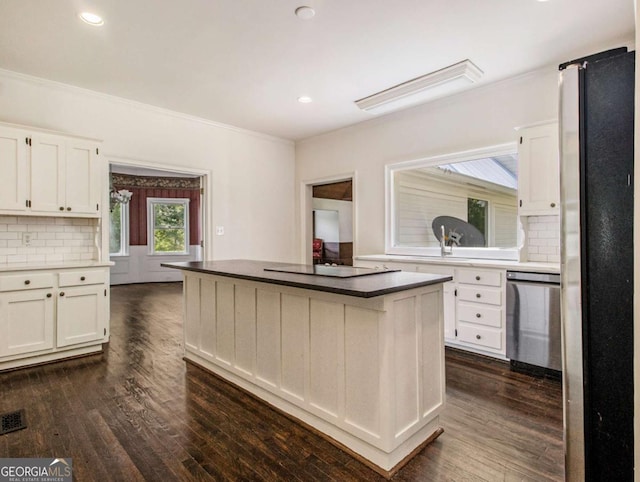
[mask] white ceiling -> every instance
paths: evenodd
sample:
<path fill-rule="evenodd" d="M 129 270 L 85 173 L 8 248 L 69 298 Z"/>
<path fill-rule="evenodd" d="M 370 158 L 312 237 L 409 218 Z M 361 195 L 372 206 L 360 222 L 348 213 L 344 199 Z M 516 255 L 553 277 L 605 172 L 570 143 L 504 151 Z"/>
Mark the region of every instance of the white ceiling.
<path fill-rule="evenodd" d="M 85 0 L 1 0 L 0 5 L 0 68 L 61 82 L 280 137 L 297 140 L 372 118 L 372 114 L 360 111 L 353 102 L 381 90 L 469 58 L 485 72 L 480 85 L 589 54 L 605 46 L 611 48 L 634 38 L 633 0 L 450 0 Z M 97 29 L 79 21 L 78 13 L 87 9 L 104 17 L 105 25 Z M 296 6 L 311 5 L 317 12 L 312 20 L 302 20 L 293 15 Z M 301 105 L 296 98 L 309 94 L 315 102 Z"/>

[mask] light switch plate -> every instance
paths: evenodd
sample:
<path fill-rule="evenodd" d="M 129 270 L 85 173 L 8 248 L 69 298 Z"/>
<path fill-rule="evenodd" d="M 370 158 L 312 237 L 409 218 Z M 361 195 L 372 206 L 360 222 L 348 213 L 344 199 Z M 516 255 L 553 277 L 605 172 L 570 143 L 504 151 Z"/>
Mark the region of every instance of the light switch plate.
<path fill-rule="evenodd" d="M 25 246 L 31 246 L 32 234 L 31 232 L 28 232 L 24 231 L 26 232 L 22 232 L 22 244 Z"/>
<path fill-rule="evenodd" d="M 220 236 L 224 235 L 224 226 L 216 226 L 216 235 Z"/>

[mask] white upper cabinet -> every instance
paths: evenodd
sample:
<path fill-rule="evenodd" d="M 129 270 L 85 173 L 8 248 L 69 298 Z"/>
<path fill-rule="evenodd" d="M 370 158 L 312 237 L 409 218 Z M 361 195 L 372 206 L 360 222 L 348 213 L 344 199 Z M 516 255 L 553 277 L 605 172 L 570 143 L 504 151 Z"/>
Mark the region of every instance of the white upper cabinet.
<path fill-rule="evenodd" d="M 560 213 L 559 158 L 558 125 L 556 121 L 518 129 L 518 159 L 519 171 L 518 176 L 519 214 L 524 216 L 535 215 L 556 215 Z"/>
<path fill-rule="evenodd" d="M 0 181 L 0 213 L 33 214 L 96 217 L 100 215 L 101 170 L 98 159 L 98 142 L 36 131 L 23 130 L 0 126 L 0 163 L 3 168 L 3 175 Z"/>
<path fill-rule="evenodd" d="M 0 205 L 2 210 L 9 211 L 22 211 L 26 209 L 28 197 L 27 194 L 27 164 L 28 134 L 21 130 L 0 128 L 0 163 L 2 175 L 0 175 Z"/>
<path fill-rule="evenodd" d="M 31 137 L 30 168 L 30 207 L 32 211 L 45 212 L 53 212 L 64 211 L 65 198 L 64 191 L 65 144 L 62 138 L 51 136 L 35 135 Z"/>
<path fill-rule="evenodd" d="M 65 209 L 70 212 L 93 214 L 99 212 L 100 192 L 100 176 L 98 170 L 97 155 L 98 151 L 95 144 L 79 141 L 71 141 L 67 143 L 65 177 Z"/>

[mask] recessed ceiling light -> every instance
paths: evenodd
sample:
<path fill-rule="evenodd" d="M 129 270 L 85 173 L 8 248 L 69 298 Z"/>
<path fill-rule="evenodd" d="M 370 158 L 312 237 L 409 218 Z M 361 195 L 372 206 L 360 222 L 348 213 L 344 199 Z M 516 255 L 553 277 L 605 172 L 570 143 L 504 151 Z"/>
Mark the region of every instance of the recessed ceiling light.
<path fill-rule="evenodd" d="M 95 26 L 101 26 L 104 24 L 104 20 L 98 15 L 88 12 L 82 12 L 79 16 L 84 22 L 90 25 Z"/>
<path fill-rule="evenodd" d="M 310 19 L 315 16 L 315 11 L 313 8 L 306 6 L 300 6 L 302 7 L 298 7 L 295 11 L 295 15 L 304 20 Z"/>
<path fill-rule="evenodd" d="M 307 96 L 301 96 L 296 100 L 301 103 L 310 103 L 314 100 L 311 97 Z"/>

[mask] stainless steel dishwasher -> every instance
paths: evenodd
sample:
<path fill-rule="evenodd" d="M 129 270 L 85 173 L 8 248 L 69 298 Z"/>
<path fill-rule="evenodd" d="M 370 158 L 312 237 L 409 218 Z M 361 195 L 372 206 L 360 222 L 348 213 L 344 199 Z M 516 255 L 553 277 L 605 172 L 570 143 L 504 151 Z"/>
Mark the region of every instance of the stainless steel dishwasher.
<path fill-rule="evenodd" d="M 506 300 L 507 304 L 506 323 L 507 330 L 506 353 L 514 370 L 559 376 L 562 369 L 561 342 L 560 274 L 532 273 L 507 271 L 507 291 Z"/>

